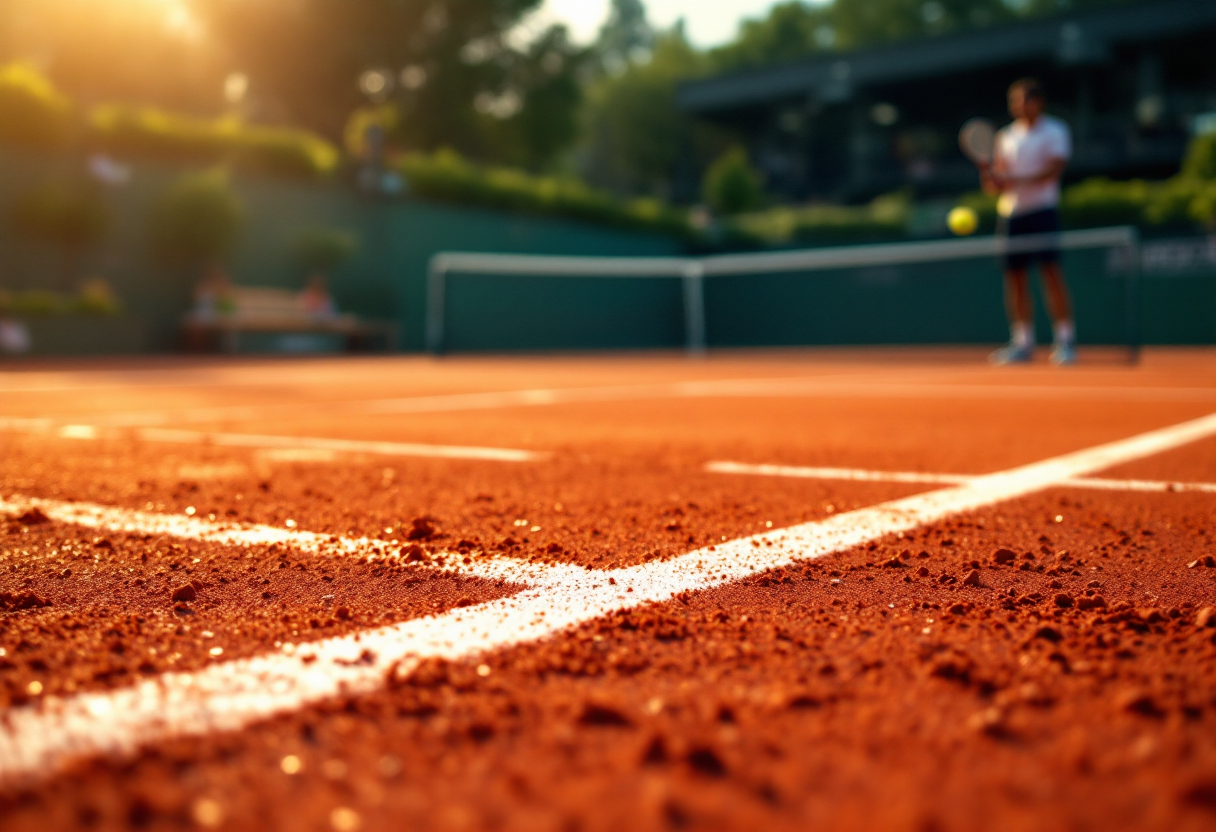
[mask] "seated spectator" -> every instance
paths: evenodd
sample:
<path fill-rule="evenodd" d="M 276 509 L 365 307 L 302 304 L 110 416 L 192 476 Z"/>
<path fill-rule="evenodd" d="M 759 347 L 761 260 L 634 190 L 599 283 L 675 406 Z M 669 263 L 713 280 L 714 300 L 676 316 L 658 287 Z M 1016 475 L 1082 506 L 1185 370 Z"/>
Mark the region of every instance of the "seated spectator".
<path fill-rule="evenodd" d="M 214 321 L 217 317 L 230 314 L 234 311 L 235 307 L 231 282 L 226 272 L 219 266 L 211 266 L 196 286 L 194 296 L 194 307 L 189 315 L 190 319 L 203 323 Z"/>
<path fill-rule="evenodd" d="M 313 320 L 328 320 L 338 316 L 336 305 L 327 288 L 326 278 L 321 275 L 313 275 L 307 282 L 299 297 L 301 306 L 305 313 Z"/>

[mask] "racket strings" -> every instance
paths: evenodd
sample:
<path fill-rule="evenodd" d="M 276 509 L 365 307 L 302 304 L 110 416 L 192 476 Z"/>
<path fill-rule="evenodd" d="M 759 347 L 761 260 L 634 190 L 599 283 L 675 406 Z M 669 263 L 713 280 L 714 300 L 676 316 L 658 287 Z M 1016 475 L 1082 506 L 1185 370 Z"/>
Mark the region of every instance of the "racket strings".
<path fill-rule="evenodd" d="M 970 119 L 960 130 L 959 139 L 960 149 L 974 162 L 982 164 L 990 164 L 994 156 L 995 130 L 991 123 L 984 119 Z"/>

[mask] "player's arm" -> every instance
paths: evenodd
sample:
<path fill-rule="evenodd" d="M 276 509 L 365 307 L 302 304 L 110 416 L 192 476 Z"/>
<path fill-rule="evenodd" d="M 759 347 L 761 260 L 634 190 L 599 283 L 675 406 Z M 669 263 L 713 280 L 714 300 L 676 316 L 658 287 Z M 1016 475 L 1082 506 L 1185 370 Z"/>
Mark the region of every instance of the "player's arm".
<path fill-rule="evenodd" d="M 1059 180 L 1067 166 L 1068 162 L 1066 158 L 1052 158 L 1046 165 L 1042 171 L 1038 175 L 1008 180 L 1020 184 L 1044 184 Z"/>
<path fill-rule="evenodd" d="M 999 196 L 1007 187 L 1008 179 L 1005 175 L 1005 161 L 998 152 L 991 164 L 980 167 L 981 187 L 985 194 L 991 196 Z"/>

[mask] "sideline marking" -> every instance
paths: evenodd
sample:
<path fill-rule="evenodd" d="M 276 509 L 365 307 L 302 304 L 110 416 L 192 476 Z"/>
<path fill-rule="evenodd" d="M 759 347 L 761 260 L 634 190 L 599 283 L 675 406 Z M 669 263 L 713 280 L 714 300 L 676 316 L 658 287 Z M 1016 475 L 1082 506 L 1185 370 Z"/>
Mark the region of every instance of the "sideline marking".
<path fill-rule="evenodd" d="M 211 444 L 216 446 L 273 449 L 310 450 L 395 456 L 413 456 L 458 459 L 470 459 L 507 462 L 526 462 L 545 458 L 549 454 L 518 449 L 352 440 L 325 438 L 217 433 L 157 428 L 145 428 L 135 431 L 135 437 L 146 441 L 178 443 Z"/>
<path fill-rule="evenodd" d="M 374 550 L 399 549 L 408 542 L 361 537 L 356 538 L 259 524 L 212 521 L 196 516 L 135 510 L 87 503 L 0 496 L 0 513 L 12 513 L 35 507 L 44 511 L 52 520 L 101 531 L 155 535 L 240 547 L 278 544 L 290 547 L 300 553 L 328 557 L 367 557 L 372 560 L 398 560 L 398 556 L 377 554 Z M 463 557 L 448 553 L 447 558 L 454 562 L 444 567 L 444 571 L 462 576 L 494 581 L 503 580 L 514 583 L 540 583 L 557 574 L 591 571 L 579 566 L 542 564 L 506 557 L 482 557 L 463 564 Z"/>
<path fill-rule="evenodd" d="M 981 475 L 944 474 L 913 472 L 899 472 L 827 467 L 808 467 L 766 464 L 751 464 L 726 461 L 715 461 L 706 464 L 705 470 L 715 473 L 797 478 L 878 482 L 944 484 L 964 484 L 979 479 Z M 1056 486 L 1118 491 L 1155 492 L 1193 492 L 1216 493 L 1216 483 L 1203 483 L 1079 477 L 1059 481 Z"/>
<path fill-rule="evenodd" d="M 1176 402 L 1195 403 L 1216 402 L 1216 388 L 1190 387 L 1160 387 L 1016 385 L 970 383 L 965 377 L 954 383 L 935 381 L 916 383 L 879 378 L 871 382 L 856 380 L 856 374 L 709 380 L 601 387 L 547 388 L 350 401 L 310 402 L 306 416 L 347 414 L 374 415 L 442 413 L 571 404 L 697 398 L 773 397 L 778 398 L 822 398 L 999 400 Z M 111 427 L 129 427 L 253 420 L 276 417 L 287 418 L 300 415 L 299 405 L 243 405 L 166 410 L 139 411 L 87 417 L 91 423 Z M 80 419 L 70 416 L 57 419 L 56 425 Z M 26 422 L 51 420 L 17 419 Z"/>
<path fill-rule="evenodd" d="M 1216 493 L 1216 483 L 1177 482 L 1165 481 L 1131 480 L 1096 478 L 1077 478 L 1060 483 L 1065 486 L 1072 487 L 1105 490 L 1149 492 L 1189 492 Z"/>
<path fill-rule="evenodd" d="M 912 472 L 895 472 L 827 467 L 807 467 L 770 464 L 751 464 L 728 461 L 715 461 L 705 464 L 705 470 L 714 473 L 796 478 L 878 482 L 943 484 L 956 485 L 969 482 L 976 477 L 966 475 L 941 474 Z"/>
<path fill-rule="evenodd" d="M 84 440 L 130 436 L 141 441 L 284 450 L 423 457 L 511 462 L 527 462 L 547 458 L 550 454 L 519 449 L 353 440 L 330 438 L 223 433 L 162 428 L 138 428 L 126 434 L 91 424 L 65 424 L 54 430 L 51 420 L 33 419 L 0 419 L 0 429 L 30 432 L 53 432 L 61 438 Z M 298 461 L 306 461 L 306 453 Z"/>
<path fill-rule="evenodd" d="M 773 569 L 847 550 L 885 536 L 913 529 L 948 517 L 1040 491 L 1069 479 L 1166 451 L 1216 434 L 1214 415 L 970 480 L 965 483 L 690 552 L 674 559 L 611 570 L 594 570 L 569 566 L 535 566 L 498 558 L 483 565 L 516 574 L 525 567 L 535 570 L 526 588 L 512 597 L 260 656 L 217 664 L 195 673 L 166 673 L 128 688 L 56 697 L 6 711 L 0 721 L 0 782 L 48 777 L 73 759 L 84 756 L 131 754 L 149 742 L 232 730 L 336 696 L 353 696 L 381 688 L 389 672 L 410 672 L 423 658 L 463 659 L 550 636 L 619 610 L 667 600 L 682 592 L 710 589 Z M 203 521 L 80 504 L 10 500 L 0 504 L 7 511 L 36 503 L 54 518 L 119 531 L 142 524 L 161 523 L 165 533 L 204 534 Z M 257 527 L 244 529 L 219 526 L 211 539 L 260 540 L 269 535 L 282 542 L 317 545 L 321 535 Z M 360 550 L 364 543 L 336 538 L 338 547 Z"/>

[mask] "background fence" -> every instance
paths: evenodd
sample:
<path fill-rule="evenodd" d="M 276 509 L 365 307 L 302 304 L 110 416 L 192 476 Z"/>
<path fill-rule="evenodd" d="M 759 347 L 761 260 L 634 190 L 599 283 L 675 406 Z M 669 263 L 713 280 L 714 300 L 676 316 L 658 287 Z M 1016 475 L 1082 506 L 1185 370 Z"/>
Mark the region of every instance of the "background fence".
<path fill-rule="evenodd" d="M 434 253 L 446 249 L 583 254 L 670 255 L 681 251 L 677 239 L 576 222 L 431 204 L 407 198 L 389 200 L 365 197 L 343 184 L 318 185 L 245 177 L 231 182 L 246 209 L 247 225 L 229 261 L 231 279 L 239 285 L 300 288 L 306 276 L 293 254 L 301 234 L 312 227 L 330 227 L 352 232 L 359 240 L 354 258 L 334 271 L 329 285 L 341 309 L 374 318 L 398 322 L 400 346 L 405 351 L 422 351 L 427 263 Z M 138 337 L 125 337 L 113 352 L 176 350 L 180 321 L 191 302 L 194 276 L 160 265 L 152 253 L 150 222 L 158 199 L 185 170 L 163 166 L 139 166 L 127 184 L 105 191 L 114 225 L 103 244 L 86 255 L 81 273 L 106 278 L 124 304 L 128 331 L 139 330 Z M 69 290 L 75 287 L 59 286 L 59 254 L 44 245 L 19 238 L 8 219 L 15 200 L 24 192 L 49 180 L 80 174 L 80 170 L 42 158 L 0 154 L 0 288 L 15 290 L 42 288 Z M 79 337 L 66 351 L 81 352 L 85 344 Z M 80 321 L 82 326 L 110 330 L 99 322 Z M 34 321 L 34 329 L 45 328 L 48 322 Z"/>
<path fill-rule="evenodd" d="M 330 286 L 342 310 L 398 323 L 403 351 L 424 349 L 427 266 L 433 255 L 444 250 L 591 256 L 679 256 L 685 252 L 674 238 L 569 221 L 436 205 L 409 198 L 368 199 L 342 184 L 299 184 L 270 179 L 236 178 L 232 184 L 245 206 L 249 222 L 229 266 L 234 281 L 241 285 L 300 287 L 306 275 L 292 256 L 300 235 L 309 228 L 328 227 L 351 231 L 360 241 L 355 257 L 332 274 Z M 999 276 L 995 261 L 921 265 L 912 271 L 882 266 L 803 279 L 761 273 L 714 278 L 705 287 L 706 335 L 709 347 L 832 344 L 992 343 L 1005 337 Z M 676 348 L 685 341 L 684 297 L 680 281 L 566 280 L 525 276 L 508 282 L 491 276 L 465 276 L 447 298 L 446 348 L 452 351 Z M 108 279 L 126 308 L 122 320 L 32 320 L 36 346 L 40 352 L 144 352 L 176 349 L 181 316 L 190 304 L 192 276 L 158 265 L 152 255 L 148 228 L 158 198 L 183 171 L 180 167 L 137 166 L 128 184 L 106 191 L 114 224 L 104 243 L 86 256 L 82 273 Z M 1204 236 L 1145 241 L 1140 330 L 1147 344 L 1216 344 L 1216 240 Z M 80 175 L 80 162 L 0 154 L 0 289 L 61 288 L 57 253 L 18 237 L 7 218 L 18 195 L 53 178 Z M 1109 252 L 1072 252 L 1066 261 L 1078 300 L 1078 323 L 1082 341 L 1108 342 L 1124 331 L 1122 298 L 1109 287 Z M 863 310 L 865 315 L 844 315 L 841 310 Z"/>

